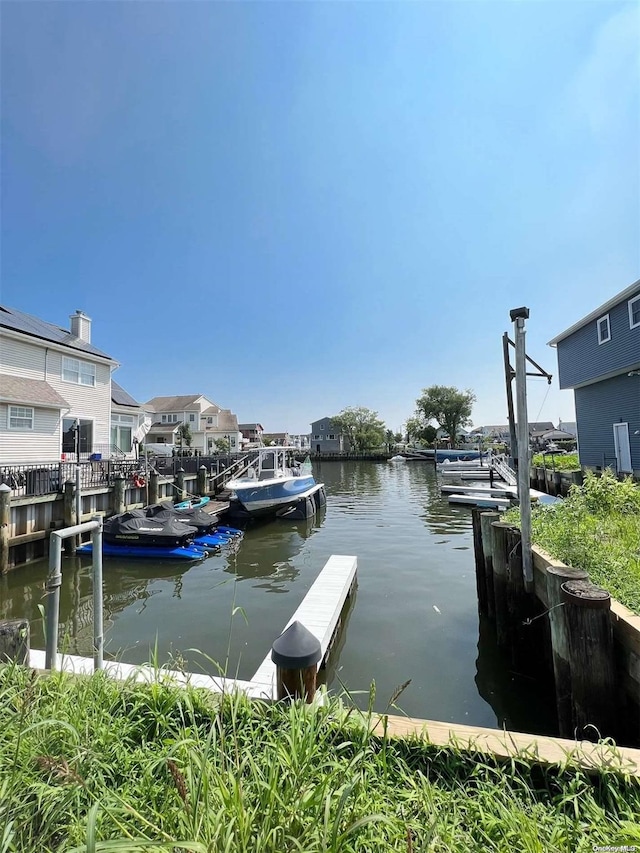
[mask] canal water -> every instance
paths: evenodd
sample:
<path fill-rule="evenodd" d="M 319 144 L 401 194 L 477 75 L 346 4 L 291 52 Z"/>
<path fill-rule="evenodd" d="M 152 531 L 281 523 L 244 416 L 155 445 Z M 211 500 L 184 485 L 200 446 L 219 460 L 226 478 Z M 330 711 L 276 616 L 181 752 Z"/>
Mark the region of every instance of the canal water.
<path fill-rule="evenodd" d="M 497 650 L 491 628 L 477 616 L 470 509 L 451 505 L 440 494 L 436 473 L 429 463 L 324 462 L 315 466 L 316 479 L 326 485 L 327 507 L 316 518 L 303 522 L 270 521 L 250 528 L 239 545 L 196 564 L 104 559 L 105 652 L 131 663 L 145 663 L 152 655 L 164 663 L 171 657 L 193 671 L 220 672 L 249 680 L 332 553 L 358 556 L 358 587 L 326 673 L 327 684 L 337 693 L 347 689 L 359 704 L 367 705 L 370 686 L 375 683 L 375 709 L 384 710 L 398 685 L 411 681 L 395 704 L 409 715 L 431 719 L 554 734 L 553 701 L 545 686 L 515 671 Z M 60 622 L 63 647 L 70 653 L 92 656 L 91 562 L 73 557 L 64 559 Z M 43 648 L 41 611 L 47 565 L 41 562 L 16 570 L 0 580 L 0 618 L 28 617 L 32 622 L 32 646 Z"/>

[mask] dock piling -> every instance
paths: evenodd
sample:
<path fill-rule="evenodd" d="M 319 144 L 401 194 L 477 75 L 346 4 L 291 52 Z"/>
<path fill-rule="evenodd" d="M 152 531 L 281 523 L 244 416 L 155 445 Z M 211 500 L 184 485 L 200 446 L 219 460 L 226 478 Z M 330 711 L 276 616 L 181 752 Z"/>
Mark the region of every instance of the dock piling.
<path fill-rule="evenodd" d="M 149 476 L 149 485 L 148 496 L 149 504 L 152 505 L 158 503 L 159 492 L 158 483 L 159 475 L 156 470 L 152 470 Z"/>
<path fill-rule="evenodd" d="M 573 737 L 573 722 L 571 684 L 571 673 L 568 629 L 561 585 L 570 580 L 585 580 L 589 577 L 583 570 L 562 565 L 547 567 L 546 574 L 552 654 L 559 732 L 561 737 Z"/>
<path fill-rule="evenodd" d="M 0 663 L 13 662 L 25 666 L 29 666 L 30 652 L 30 625 L 27 619 L 0 620 Z"/>
<path fill-rule="evenodd" d="M 481 615 L 487 615 L 488 610 L 487 597 L 487 587 L 485 571 L 485 565 L 482 539 L 481 516 L 483 509 L 475 507 L 472 510 L 472 522 L 474 554 L 475 559 L 476 583 L 478 603 L 478 610 Z"/>
<path fill-rule="evenodd" d="M 198 468 L 197 475 L 197 483 L 196 490 L 198 495 L 203 496 L 207 495 L 207 484 L 208 474 L 206 466 L 203 465 Z"/>
<path fill-rule="evenodd" d="M 123 513 L 125 510 L 125 478 L 121 475 L 117 475 L 114 480 L 113 505 L 113 510 L 116 515 Z M 71 526 L 67 521 L 65 517 L 65 526 Z"/>
<path fill-rule="evenodd" d="M 507 646 L 509 641 L 509 631 L 507 609 L 507 592 L 508 568 L 506 532 L 509 526 L 504 523 L 495 521 L 491 524 L 494 607 L 494 615 L 496 631 L 496 637 L 498 646 L 503 648 Z"/>
<path fill-rule="evenodd" d="M 9 528 L 11 511 L 10 507 L 11 497 L 11 488 L 3 482 L 0 486 L 0 575 L 4 574 L 8 571 L 9 563 Z"/>
<path fill-rule="evenodd" d="M 615 663 L 613 655 L 613 634 L 610 614 L 611 604 L 610 594 L 587 580 L 569 580 L 561 585 L 569 643 L 573 716 L 576 737 L 592 740 L 614 736 L 616 697 L 615 680 Z"/>
<path fill-rule="evenodd" d="M 322 657 L 321 645 L 318 639 L 298 621 L 294 621 L 272 644 L 271 658 L 276 667 L 276 681 L 277 699 L 302 699 L 309 704 L 315 696 L 316 688 L 317 665 Z"/>
<path fill-rule="evenodd" d="M 178 469 L 175 475 L 175 497 L 174 502 L 178 503 L 185 500 L 186 496 L 184 486 L 184 480 L 185 472 L 182 467 Z"/>
<path fill-rule="evenodd" d="M 498 512 L 492 511 L 485 511 L 480 514 L 481 537 L 485 571 L 484 571 L 486 590 L 487 614 L 490 619 L 495 619 L 495 613 L 494 574 L 493 563 L 493 542 L 491 532 L 491 527 L 492 523 L 499 520 L 500 516 Z"/>

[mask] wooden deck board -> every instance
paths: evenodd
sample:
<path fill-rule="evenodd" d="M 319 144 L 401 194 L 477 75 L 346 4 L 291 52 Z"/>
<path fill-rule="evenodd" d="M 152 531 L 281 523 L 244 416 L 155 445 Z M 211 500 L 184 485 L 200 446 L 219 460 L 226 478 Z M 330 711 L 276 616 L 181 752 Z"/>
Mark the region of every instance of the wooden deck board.
<path fill-rule="evenodd" d="M 320 642 L 323 661 L 330 646 L 344 603 L 356 577 L 357 558 L 353 556 L 332 555 L 305 597 L 283 630 L 296 621 L 304 625 Z M 272 696 L 275 688 L 275 667 L 271 659 L 270 649 L 265 658 L 251 679 L 251 683 L 262 685 L 268 695 Z"/>

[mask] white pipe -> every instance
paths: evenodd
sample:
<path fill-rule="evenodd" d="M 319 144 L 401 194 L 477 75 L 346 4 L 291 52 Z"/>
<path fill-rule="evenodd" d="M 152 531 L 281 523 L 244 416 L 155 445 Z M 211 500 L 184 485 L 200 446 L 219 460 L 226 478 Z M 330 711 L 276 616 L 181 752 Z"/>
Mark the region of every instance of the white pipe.
<path fill-rule="evenodd" d="M 103 645 L 104 641 L 103 622 L 103 594 L 102 571 L 102 548 L 103 528 L 102 519 L 98 516 L 94 516 L 92 520 L 97 525 L 92 532 L 93 593 L 94 652 L 94 671 L 103 669 Z"/>
<path fill-rule="evenodd" d="M 533 573 L 531 547 L 531 509 L 529 477 L 530 473 L 530 458 L 527 401 L 526 374 L 525 319 L 519 316 L 515 321 L 516 381 L 518 468 L 518 497 L 520 506 L 522 555 L 524 580 L 527 591 L 531 591 L 533 587 Z"/>

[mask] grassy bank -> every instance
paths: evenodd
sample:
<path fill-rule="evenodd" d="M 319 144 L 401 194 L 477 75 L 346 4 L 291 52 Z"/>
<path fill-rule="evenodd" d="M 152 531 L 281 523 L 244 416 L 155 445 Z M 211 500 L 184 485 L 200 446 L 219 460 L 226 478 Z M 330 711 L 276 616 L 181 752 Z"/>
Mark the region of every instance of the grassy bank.
<path fill-rule="evenodd" d="M 610 594 L 636 613 L 640 615 L 640 490 L 629 478 L 619 483 L 610 471 L 606 471 L 600 476 L 587 473 L 583 487 L 573 486 L 567 498 L 560 504 L 550 507 L 536 507 L 532 513 L 532 541 L 563 562 L 583 569 L 588 572 L 592 582 L 608 590 Z M 510 510 L 505 516 L 518 524 L 519 510 Z"/>
<path fill-rule="evenodd" d="M 564 455 L 554 455 L 538 453 L 532 456 L 531 465 L 535 467 L 545 467 L 549 469 L 554 469 L 558 471 L 575 471 L 581 469 L 577 453 L 572 453 Z"/>
<path fill-rule="evenodd" d="M 140 850 L 263 852 L 314 851 L 510 851 L 592 851 L 593 845 L 640 844 L 640 783 L 609 770 L 594 778 L 574 769 L 541 769 L 516 760 L 502 766 L 455 750 L 371 736 L 367 717 L 345 711 L 337 702 L 321 709 L 253 703 L 239 697 L 220 698 L 171 686 L 118 684 L 100 675 L 82 679 L 56 674 L 48 679 L 10 666 L 0 671 L 0 848 L 3 853 Z"/>

